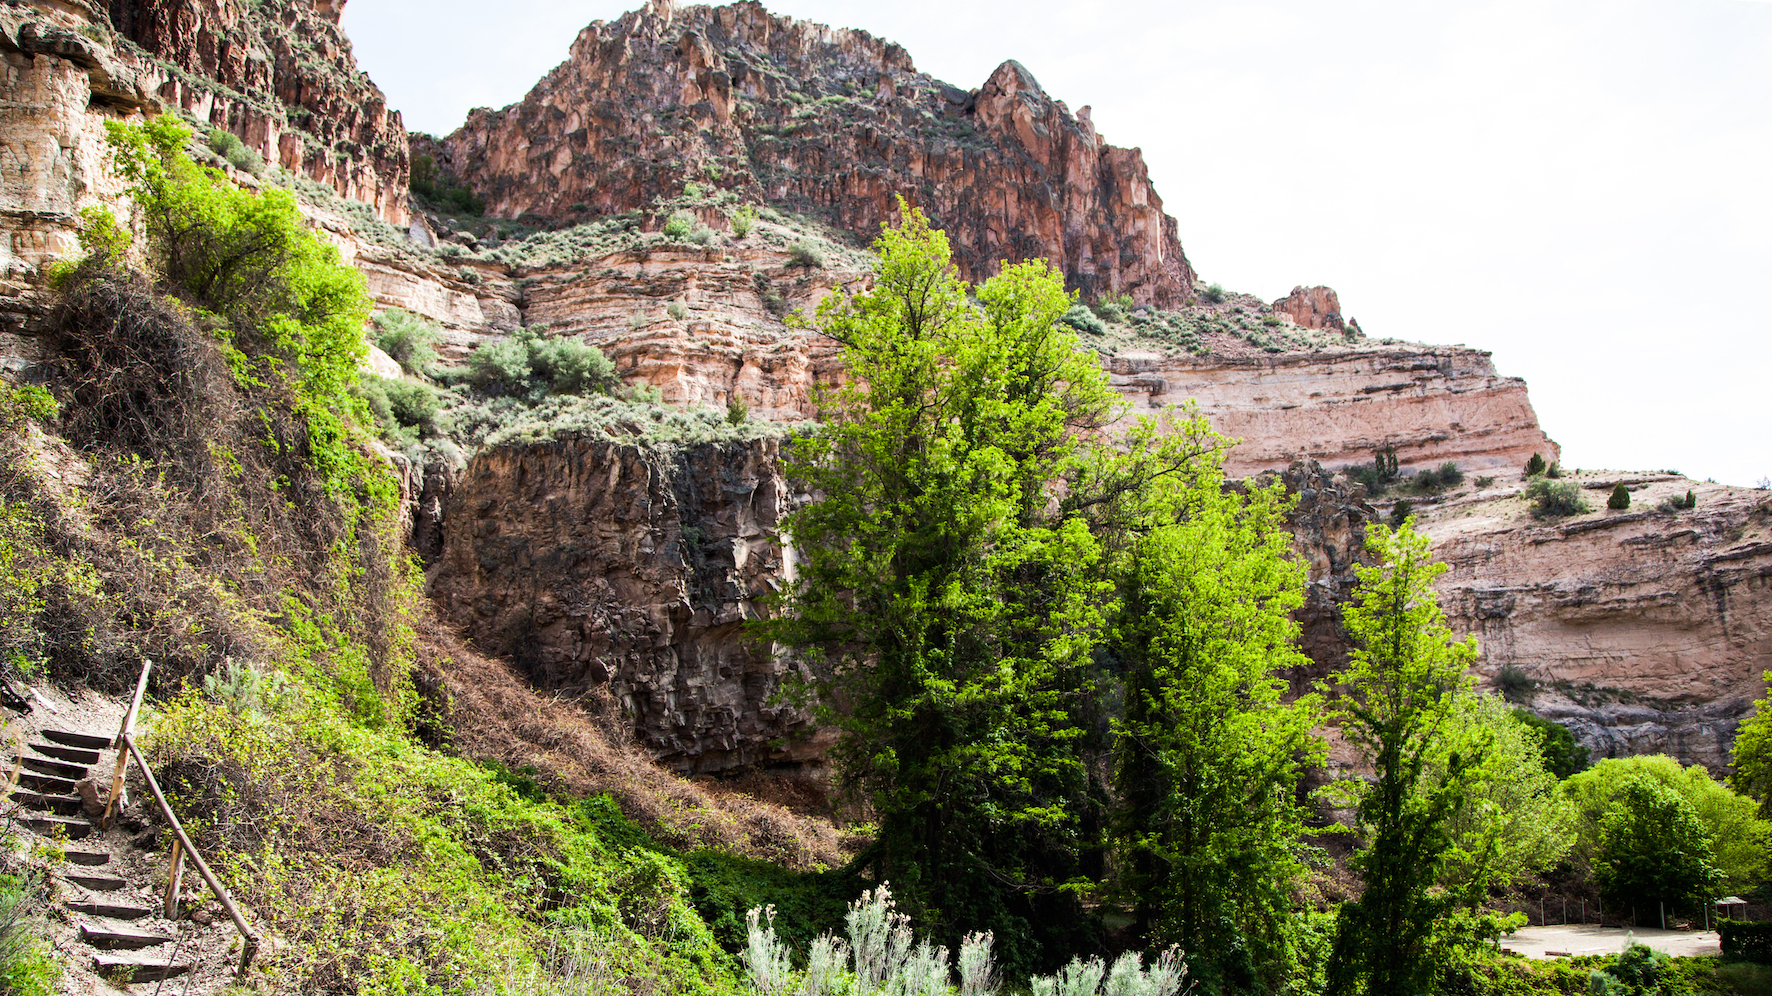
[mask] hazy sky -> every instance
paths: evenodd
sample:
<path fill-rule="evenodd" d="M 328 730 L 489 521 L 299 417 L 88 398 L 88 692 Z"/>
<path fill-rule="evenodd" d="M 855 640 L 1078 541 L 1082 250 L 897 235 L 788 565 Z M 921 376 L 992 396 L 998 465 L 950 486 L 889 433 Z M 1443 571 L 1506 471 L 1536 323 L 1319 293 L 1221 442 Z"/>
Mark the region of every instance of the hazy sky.
<path fill-rule="evenodd" d="M 771 11 L 872 32 L 903 44 L 920 70 L 965 88 L 978 87 L 1001 61 L 1016 58 L 1072 109 L 1091 104 L 1096 125 L 1111 143 L 1139 147 L 1202 279 L 1275 299 L 1297 284 L 1329 284 L 1370 335 L 1491 349 L 1501 373 L 1526 377 L 1539 418 L 1570 466 L 1676 470 L 1742 485 L 1772 474 L 1772 2 L 1753 0 L 1523 0 L 1429 3 L 1418 0 L 1240 0 L 1158 3 L 775 0 Z M 350 0 L 343 21 L 361 63 L 414 130 L 453 131 L 470 107 L 513 103 L 560 60 L 580 27 L 640 4 L 585 0 Z"/>

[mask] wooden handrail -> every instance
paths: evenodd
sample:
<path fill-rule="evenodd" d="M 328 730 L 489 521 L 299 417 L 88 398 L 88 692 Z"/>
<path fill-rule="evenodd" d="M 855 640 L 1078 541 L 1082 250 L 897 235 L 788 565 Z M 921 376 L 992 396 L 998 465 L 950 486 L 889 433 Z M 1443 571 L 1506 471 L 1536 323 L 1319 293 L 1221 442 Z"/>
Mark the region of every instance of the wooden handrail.
<path fill-rule="evenodd" d="M 117 737 L 113 741 L 113 745 L 118 745 L 131 734 L 134 722 L 143 697 L 151 668 L 151 662 L 144 658 L 134 695 L 123 717 Z M 99 824 L 101 828 L 108 828 L 114 815 L 120 807 L 127 761 L 123 751 L 119 748 L 109 797 Z"/>
<path fill-rule="evenodd" d="M 238 973 L 243 976 L 257 952 L 261 942 L 260 936 L 248 926 L 228 891 L 217 879 L 189 838 L 180 822 L 173 813 L 147 762 L 129 733 L 120 735 L 121 744 L 136 761 L 160 810 L 170 825 L 179 844 L 188 858 L 211 889 L 233 921 L 244 941 Z"/>

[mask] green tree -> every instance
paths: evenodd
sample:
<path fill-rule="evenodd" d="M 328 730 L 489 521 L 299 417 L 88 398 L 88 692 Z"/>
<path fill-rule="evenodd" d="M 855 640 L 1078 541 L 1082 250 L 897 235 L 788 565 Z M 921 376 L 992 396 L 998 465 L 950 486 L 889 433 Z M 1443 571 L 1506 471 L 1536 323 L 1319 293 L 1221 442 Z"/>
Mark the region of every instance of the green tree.
<path fill-rule="evenodd" d="M 1660 904 L 1687 909 L 1712 899 L 1724 876 L 1710 861 L 1715 846 L 1712 834 L 1693 805 L 1676 792 L 1650 777 L 1635 777 L 1625 785 L 1616 802 L 1601 821 L 1594 865 L 1594 879 L 1602 898 L 1616 910 L 1631 908 L 1639 915 L 1654 915 Z"/>
<path fill-rule="evenodd" d="M 1596 866 L 1601 823 L 1618 806 L 1627 786 L 1636 780 L 1651 780 L 1669 789 L 1687 801 L 1707 827 L 1714 848 L 1707 859 L 1725 874 L 1724 887 L 1732 889 L 1750 889 L 1764 876 L 1768 867 L 1768 853 L 1772 851 L 1772 824 L 1758 817 L 1755 802 L 1717 781 L 1700 765 L 1683 766 L 1667 755 L 1644 755 L 1600 761 L 1589 769 L 1564 781 L 1563 790 L 1578 810 L 1578 840 L 1572 857 L 1578 868 Z"/>
<path fill-rule="evenodd" d="M 1081 911 L 1059 888 L 1074 876 L 1085 841 L 1079 815 L 1091 780 L 1077 748 L 1090 668 L 1112 592 L 1099 570 L 1102 549 L 1084 512 L 1112 502 L 1053 501 L 1055 487 L 1085 467 L 1080 432 L 1106 425 L 1118 403 L 1096 358 L 1057 324 L 1071 305 L 1059 274 L 1041 260 L 1009 265 L 978 289 L 976 305 L 954 270 L 946 237 L 915 210 L 904 208 L 902 224 L 882 230 L 872 290 L 826 298 L 813 325 L 841 344 L 849 378 L 820 399 L 823 426 L 795 445 L 788 472 L 819 499 L 791 515 L 786 527 L 804 556 L 779 614 L 762 632 L 810 657 L 812 684 L 841 734 L 833 753 L 846 786 L 863 794 L 878 815 L 878 835 L 860 859 L 938 933 L 953 934 L 959 925 L 993 928 L 1012 971 L 1031 967 L 1032 918 L 1053 929 L 1074 929 Z"/>
<path fill-rule="evenodd" d="M 1172 479 L 1145 505 L 1158 523 L 1132 541 L 1125 558 L 1113 652 L 1126 664 L 1125 716 L 1116 747 L 1116 786 L 1123 808 L 1115 829 L 1125 861 L 1124 884 L 1135 898 L 1141 935 L 1160 945 L 1176 943 L 1189 953 L 1190 979 L 1210 992 L 1273 988 L 1283 965 L 1291 887 L 1301 873 L 1305 814 L 1296 794 L 1301 771 L 1321 760 L 1325 747 L 1311 731 L 1320 709 L 1315 695 L 1285 703 L 1285 670 L 1307 663 L 1295 645 L 1298 627 L 1289 614 L 1304 602 L 1305 566 L 1293 557 L 1283 516 L 1292 504 L 1282 487 L 1225 489 L 1217 452 Z"/>
<path fill-rule="evenodd" d="M 1754 711 L 1738 728 L 1733 747 L 1733 772 L 1729 782 L 1738 792 L 1759 800 L 1761 817 L 1772 821 L 1772 690 L 1756 702 Z M 1772 684 L 1772 670 L 1763 675 Z"/>
<path fill-rule="evenodd" d="M 1529 459 L 1524 467 L 1525 475 L 1529 477 L 1543 475 L 1547 469 L 1547 465 L 1541 454 L 1535 452 Z"/>
<path fill-rule="evenodd" d="M 1361 580 L 1342 617 L 1354 645 L 1348 668 L 1333 677 L 1344 689 L 1334 713 L 1344 737 L 1373 769 L 1370 780 L 1351 786 L 1357 800 L 1356 827 L 1362 845 L 1349 864 L 1364 886 L 1361 898 L 1342 905 L 1328 971 L 1331 993 L 1412 994 L 1428 991 L 1437 966 L 1436 950 L 1457 940 L 1442 928 L 1487 885 L 1491 876 L 1475 866 L 1467 872 L 1461 894 L 1441 887 L 1450 863 L 1459 857 L 1459 831 L 1454 821 L 1473 786 L 1483 780 L 1494 736 L 1470 716 L 1475 701 L 1468 669 L 1478 653 L 1475 639 L 1455 640 L 1446 626 L 1431 583 L 1447 568 L 1432 561 L 1428 540 L 1408 525 L 1394 531 L 1382 524 L 1371 525 L 1367 545 L 1382 563 L 1377 567 L 1355 566 Z"/>
<path fill-rule="evenodd" d="M 1454 842 L 1441 873 L 1440 884 L 1456 896 L 1480 896 L 1489 883 L 1514 884 L 1553 866 L 1572 848 L 1576 835 L 1576 810 L 1560 790 L 1559 778 L 1548 768 L 1544 737 L 1538 726 L 1520 720 L 1520 713 L 1497 696 L 1478 695 L 1461 717 L 1470 728 L 1461 734 L 1461 740 L 1489 743 L 1481 763 L 1473 767 L 1461 802 L 1449 820 Z M 1428 764 L 1424 780 L 1430 784 L 1440 781 L 1446 758 L 1437 757 Z"/>
<path fill-rule="evenodd" d="M 1525 709 L 1515 708 L 1513 715 L 1522 723 L 1538 731 L 1541 739 L 1545 767 L 1559 780 L 1566 779 L 1588 768 L 1591 763 L 1589 750 L 1578 743 L 1571 732 L 1561 724 L 1540 717 Z"/>
<path fill-rule="evenodd" d="M 1607 508 L 1611 510 L 1625 510 L 1629 508 L 1631 503 L 1630 491 L 1626 485 L 1621 482 L 1616 485 L 1608 499 Z"/>

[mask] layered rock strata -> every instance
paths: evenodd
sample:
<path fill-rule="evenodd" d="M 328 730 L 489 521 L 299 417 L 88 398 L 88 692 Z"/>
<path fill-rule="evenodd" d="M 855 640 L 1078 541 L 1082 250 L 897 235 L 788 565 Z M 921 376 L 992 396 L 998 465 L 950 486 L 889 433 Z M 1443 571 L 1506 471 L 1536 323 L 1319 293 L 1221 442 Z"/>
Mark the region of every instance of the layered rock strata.
<path fill-rule="evenodd" d="M 1498 680 L 1505 669 L 1520 673 L 1504 684 L 1534 683 L 1525 694 L 1533 710 L 1565 724 L 1599 757 L 1664 752 L 1720 773 L 1727 768 L 1734 729 L 1766 687 L 1762 675 L 1772 660 L 1772 493 L 1699 483 L 1668 475 L 1630 476 L 1626 486 L 1636 488 L 1630 511 L 1605 511 L 1605 500 L 1620 474 L 1580 474 L 1594 512 L 1558 521 L 1532 519 L 1515 474 L 1510 482 L 1427 506 L 1417 513 L 1438 557 L 1451 566 L 1438 585 L 1453 630 L 1474 633 L 1482 643 L 1481 670 Z M 1697 509 L 1662 512 L 1659 503 L 1695 490 Z"/>
<path fill-rule="evenodd" d="M 953 241 L 961 271 L 972 280 L 990 275 L 1002 259 L 1048 258 L 1084 296 L 1129 294 L 1137 303 L 1176 308 L 1189 299 L 1195 277 L 1138 150 L 1111 146 L 1094 130 L 1086 107 L 1075 114 L 1045 93 L 1025 67 L 1006 61 L 977 91 L 960 90 L 918 72 L 903 48 L 865 33 L 770 15 L 759 3 L 684 7 L 656 0 L 644 9 L 583 29 L 567 58 L 518 104 L 499 110 L 477 110 L 443 144 L 444 168 L 482 193 L 497 218 L 532 216 L 557 221 L 646 209 L 692 182 L 818 213 L 865 244 L 894 213 L 899 194 L 923 208 Z"/>
<path fill-rule="evenodd" d="M 790 665 L 741 629 L 790 568 L 777 534 L 791 497 L 779 471 L 779 441 L 763 439 L 669 450 L 577 440 L 496 448 L 475 456 L 448 499 L 442 558 L 433 570 L 432 593 L 441 611 L 483 650 L 512 660 L 540 687 L 571 693 L 606 683 L 633 720 L 635 733 L 662 762 L 691 773 L 815 760 L 825 744 L 812 737 L 807 713 L 774 701 Z"/>

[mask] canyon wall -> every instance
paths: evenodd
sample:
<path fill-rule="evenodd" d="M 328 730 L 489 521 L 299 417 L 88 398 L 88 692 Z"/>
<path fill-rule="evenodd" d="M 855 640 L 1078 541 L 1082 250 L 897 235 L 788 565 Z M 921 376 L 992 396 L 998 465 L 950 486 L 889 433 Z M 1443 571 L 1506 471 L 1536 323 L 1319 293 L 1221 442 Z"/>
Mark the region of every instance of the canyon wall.
<path fill-rule="evenodd" d="M 1772 663 L 1772 493 L 1694 482 L 1672 475 L 1625 475 L 1589 472 L 1576 476 L 1595 511 L 1554 522 L 1532 519 L 1516 481 L 1429 506 L 1419 512 L 1437 557 L 1451 566 L 1438 585 L 1453 630 L 1477 634 L 1484 650 L 1480 668 L 1493 680 L 1510 668 L 1534 684 L 1520 693 L 1534 711 L 1569 726 L 1597 757 L 1660 752 L 1724 771 L 1735 727 L 1766 687 L 1762 674 Z M 1621 479 L 1634 490 L 1631 510 L 1607 511 L 1604 500 Z M 1694 490 L 1697 509 L 1665 512 L 1658 504 Z"/>
<path fill-rule="evenodd" d="M 483 650 L 513 660 L 536 685 L 568 695 L 606 683 L 633 720 L 635 733 L 662 762 L 689 773 L 816 760 L 824 748 L 804 711 L 775 701 L 791 665 L 740 630 L 790 569 L 777 533 L 791 497 L 779 470 L 779 440 L 768 438 L 674 449 L 573 440 L 497 448 L 477 454 L 447 500 L 442 558 L 433 569 L 431 590 L 439 609 Z"/>
<path fill-rule="evenodd" d="M 982 280 L 1004 259 L 1049 258 L 1086 297 L 1126 293 L 1139 303 L 1175 308 L 1190 299 L 1195 276 L 1138 151 L 1112 147 L 1094 130 L 1086 107 L 1075 114 L 1045 93 L 1024 66 L 1005 61 L 978 90 L 964 91 L 917 72 L 903 48 L 862 32 L 770 15 L 759 3 L 682 7 L 656 0 L 644 9 L 583 29 L 563 62 L 519 103 L 501 110 L 477 110 L 443 144 L 445 170 L 478 190 L 498 218 L 540 217 L 557 222 L 651 208 L 656 198 L 676 195 L 688 181 L 816 214 L 866 244 L 896 212 L 895 197 L 904 195 L 950 235 L 963 274 Z"/>

